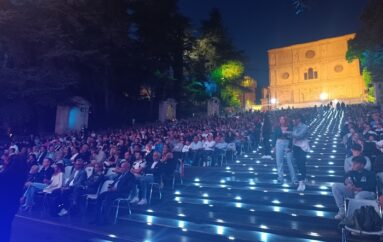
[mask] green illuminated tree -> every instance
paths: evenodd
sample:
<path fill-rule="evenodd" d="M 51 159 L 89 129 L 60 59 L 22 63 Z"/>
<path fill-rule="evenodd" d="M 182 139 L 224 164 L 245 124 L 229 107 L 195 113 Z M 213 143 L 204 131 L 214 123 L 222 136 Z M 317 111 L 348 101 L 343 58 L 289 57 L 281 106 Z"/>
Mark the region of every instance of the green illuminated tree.
<path fill-rule="evenodd" d="M 361 62 L 363 67 L 366 68 L 371 75 L 372 81 L 377 82 L 383 82 L 383 14 L 382 16 L 383 8 L 383 1 L 377 0 L 369 0 L 369 1 L 361 16 L 361 28 L 357 32 L 355 38 L 349 41 L 349 49 L 346 58 L 350 61 L 355 58 L 359 58 Z"/>
<path fill-rule="evenodd" d="M 218 9 L 213 9 L 210 14 L 208 19 L 202 22 L 199 36 L 195 41 L 192 49 L 187 54 L 189 62 L 189 79 L 194 81 L 197 80 L 201 82 L 211 80 L 217 83 L 218 87 L 218 92 L 216 95 L 222 99 L 224 103 L 230 106 L 237 106 L 238 102 L 234 98 L 235 94 L 241 91 L 239 83 L 244 71 L 243 62 L 244 58 L 243 53 L 235 48 L 231 40 L 223 23 L 221 15 Z"/>

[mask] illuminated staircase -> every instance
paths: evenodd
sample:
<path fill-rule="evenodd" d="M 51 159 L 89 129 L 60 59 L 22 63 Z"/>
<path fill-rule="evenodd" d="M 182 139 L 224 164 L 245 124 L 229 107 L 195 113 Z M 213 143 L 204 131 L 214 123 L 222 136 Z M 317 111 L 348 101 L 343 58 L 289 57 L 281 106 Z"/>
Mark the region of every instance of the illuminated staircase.
<path fill-rule="evenodd" d="M 338 221 L 334 219 L 337 209 L 331 193 L 331 185 L 335 182 L 342 182 L 345 151 L 341 141 L 340 131 L 344 116 L 343 111 L 330 110 L 322 113 L 312 120 L 310 124 L 310 136 L 312 150 L 307 156 L 307 169 L 308 181 L 305 192 L 301 193 L 296 191 L 296 185 L 277 183 L 276 165 L 275 160 L 261 159 L 261 154 L 256 150 L 236 158 L 225 167 L 219 168 L 201 168 L 193 167 L 185 169 L 184 185 L 177 187 L 173 194 L 146 209 L 138 208 L 133 209 L 133 214 L 122 216 L 119 222 L 125 222 L 132 226 L 144 226 L 154 230 L 166 228 L 170 230 L 172 234 L 178 234 L 182 237 L 182 241 L 206 241 L 210 240 L 219 241 L 272 241 L 285 242 L 292 241 L 296 242 L 305 241 L 340 241 L 340 235 L 337 230 Z M 146 241 L 158 241 L 162 240 L 147 235 Z"/>

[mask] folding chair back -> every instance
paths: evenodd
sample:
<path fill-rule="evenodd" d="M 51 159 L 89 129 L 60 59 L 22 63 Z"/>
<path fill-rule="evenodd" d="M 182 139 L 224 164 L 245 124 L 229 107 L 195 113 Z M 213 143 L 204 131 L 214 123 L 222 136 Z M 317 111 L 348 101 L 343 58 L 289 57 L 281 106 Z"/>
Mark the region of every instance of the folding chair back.
<path fill-rule="evenodd" d="M 109 185 L 110 185 L 115 181 L 111 180 L 106 180 L 103 184 L 100 190 L 99 194 L 103 194 L 101 193 L 108 191 Z"/>
<path fill-rule="evenodd" d="M 351 219 L 353 215 L 355 210 L 360 208 L 363 206 L 373 206 L 376 211 L 381 218 L 382 216 L 380 208 L 380 207 L 377 201 L 375 200 L 369 200 L 353 199 L 349 199 L 348 208 L 347 206 L 346 215 L 346 220 Z M 347 242 L 348 240 L 348 235 L 351 231 L 351 233 L 355 233 L 360 236 L 368 235 L 369 236 L 383 236 L 383 228 L 379 231 L 373 232 L 369 232 L 352 228 L 346 225 L 342 228 L 342 242 Z"/>
<path fill-rule="evenodd" d="M 66 166 L 65 169 L 64 176 L 64 180 L 68 179 L 70 177 L 73 167 L 74 166 Z"/>
<path fill-rule="evenodd" d="M 118 174 L 114 172 L 114 169 L 116 168 L 108 168 L 108 169 L 105 175 L 107 177 L 109 177 L 117 175 Z"/>
<path fill-rule="evenodd" d="M 351 218 L 353 215 L 355 210 L 360 208 L 363 206 L 373 206 L 377 213 L 381 216 L 380 209 L 378 204 L 376 200 L 369 200 L 353 199 L 349 199 L 349 201 L 346 213 L 346 218 Z"/>
<path fill-rule="evenodd" d="M 85 170 L 87 174 L 88 179 L 92 174 L 94 169 L 94 167 L 86 167 Z"/>

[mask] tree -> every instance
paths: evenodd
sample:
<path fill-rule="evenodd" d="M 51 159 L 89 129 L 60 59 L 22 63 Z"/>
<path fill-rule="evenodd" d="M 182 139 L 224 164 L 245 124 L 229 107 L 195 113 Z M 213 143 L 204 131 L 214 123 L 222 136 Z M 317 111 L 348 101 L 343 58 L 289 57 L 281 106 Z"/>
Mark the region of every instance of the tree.
<path fill-rule="evenodd" d="M 362 65 L 371 75 L 372 81 L 377 82 L 383 82 L 383 14 L 382 16 L 383 8 L 383 1 L 377 0 L 369 0 L 369 1 L 361 16 L 361 27 L 357 32 L 355 38 L 349 41 L 349 49 L 346 58 L 350 61 L 357 58 L 361 60 Z"/>
<path fill-rule="evenodd" d="M 188 32 L 190 27 L 188 19 L 181 15 L 178 10 L 177 4 L 178 0 L 145 0 L 143 1 L 135 1 L 132 5 L 132 14 L 131 18 L 134 23 L 134 29 L 132 33 L 136 41 L 135 55 L 136 59 L 136 70 L 139 74 L 139 81 L 142 85 L 151 90 L 151 94 L 156 98 L 161 100 L 170 97 L 180 99 L 183 94 L 182 90 L 184 81 L 184 53 L 188 47 Z"/>
<path fill-rule="evenodd" d="M 218 9 L 213 9 L 210 14 L 208 19 L 203 21 L 200 30 L 200 36 L 198 36 L 192 49 L 188 54 L 189 60 L 189 79 L 193 86 L 194 96 L 209 98 L 212 94 L 206 95 L 202 95 L 197 92 L 204 91 L 209 93 L 209 87 L 217 86 L 215 95 L 221 98 L 224 104 L 231 106 L 239 106 L 239 98 L 240 94 L 243 90 L 239 87 L 244 70 L 242 62 L 244 58 L 243 54 L 235 48 L 224 26 L 221 15 Z"/>
<path fill-rule="evenodd" d="M 370 0 L 368 3 L 361 16 L 361 27 L 356 34 L 355 38 L 351 39 L 348 43 L 348 50 L 345 58 L 350 62 L 355 59 L 359 59 L 363 69 L 363 76 L 367 89 L 367 99 L 370 103 L 375 101 L 375 92 L 373 82 L 383 82 L 383 17 L 381 13 L 383 12 L 383 2 L 378 0 Z"/>
<path fill-rule="evenodd" d="M 1 103 L 6 104 L 13 100 L 23 100 L 33 107 L 54 106 L 64 98 L 78 94 L 92 101 L 94 111 L 101 107 L 101 114 L 110 111 L 112 101 L 122 97 L 127 87 L 126 82 L 126 70 L 129 66 L 131 42 L 128 35 L 129 25 L 127 10 L 129 1 L 121 0 L 110 1 L 98 0 L 48 0 L 44 1 L 22 0 L 2 1 L 0 9 L 0 71 L 1 99 Z"/>

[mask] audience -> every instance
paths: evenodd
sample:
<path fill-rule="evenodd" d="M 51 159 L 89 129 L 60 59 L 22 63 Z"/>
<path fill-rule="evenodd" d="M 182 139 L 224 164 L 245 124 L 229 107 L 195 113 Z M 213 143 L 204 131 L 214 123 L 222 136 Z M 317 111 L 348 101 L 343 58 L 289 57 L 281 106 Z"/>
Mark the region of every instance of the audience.
<path fill-rule="evenodd" d="M 26 154 L 29 173 L 21 201 L 23 211 L 29 210 L 34 204 L 34 198 L 37 192 L 47 193 L 53 202 L 54 214 L 63 215 L 76 212 L 84 194 L 97 194 L 105 180 L 114 180 L 108 190 L 98 196 L 96 208 L 97 210 L 96 223 L 106 222 L 114 200 L 120 197 L 132 197 L 131 202 L 140 206 L 148 204 L 148 189 L 151 183 L 157 183 L 161 189 L 170 187 L 176 170 L 182 164 L 197 166 L 220 166 L 224 159 L 229 159 L 225 154 L 238 155 L 245 150 L 250 151 L 257 149 L 260 143 L 264 158 L 271 158 L 271 150 L 275 152 L 277 165 L 278 182 L 283 183 L 283 159 L 286 158 L 292 183 L 299 181 L 298 191 L 303 192 L 305 188 L 306 172 L 306 155 L 309 150 L 308 135 L 308 127 L 302 120 L 310 120 L 320 112 L 322 108 L 312 109 L 308 108 L 296 110 L 288 109 L 262 113 L 258 112 L 248 112 L 227 117 L 200 118 L 159 124 L 137 125 L 132 128 L 98 133 L 92 132 L 88 137 L 75 134 L 59 136 L 41 137 L 34 137 L 26 142 L 14 142 L 1 152 L 1 166 L 0 173 L 6 171 L 13 156 Z M 348 197 L 369 199 L 374 197 L 375 185 L 375 172 L 383 179 L 383 131 L 382 112 L 368 106 L 357 105 L 343 108 L 346 118 L 341 133 L 347 154 L 344 164 L 345 176 L 344 183 L 333 184 L 333 194 L 339 209 L 336 219 L 344 218 L 343 200 Z M 92 172 L 88 178 L 84 167 L 94 167 Z M 64 169 L 71 165 L 73 170 L 67 169 L 68 173 L 65 180 Z M 287 117 L 292 117 L 294 126 L 289 124 Z M 294 164 L 297 169 L 295 173 Z"/>

